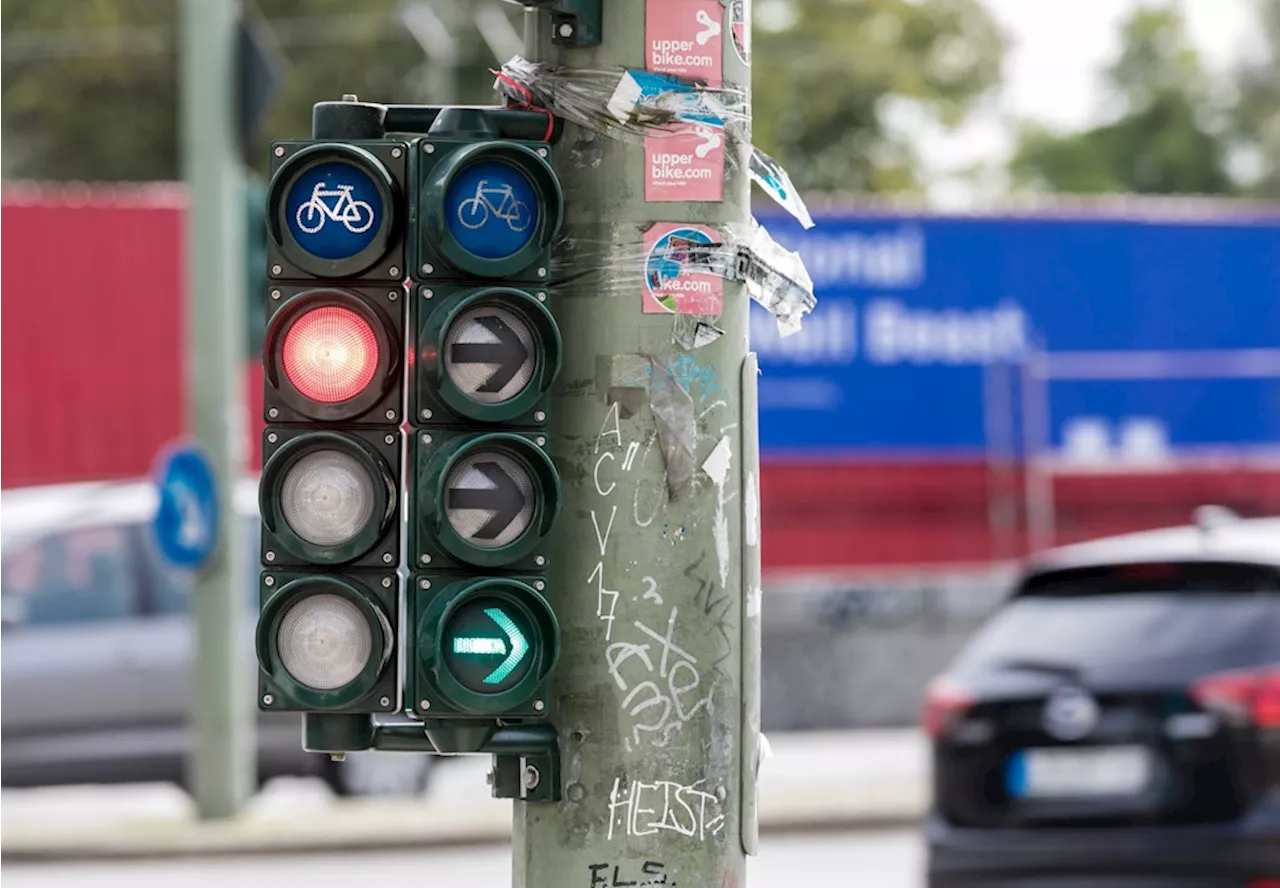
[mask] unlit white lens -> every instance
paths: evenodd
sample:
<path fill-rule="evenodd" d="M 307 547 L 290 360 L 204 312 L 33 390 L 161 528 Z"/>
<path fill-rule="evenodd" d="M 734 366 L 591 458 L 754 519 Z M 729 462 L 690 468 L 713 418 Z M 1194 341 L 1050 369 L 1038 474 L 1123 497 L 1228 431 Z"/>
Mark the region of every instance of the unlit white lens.
<path fill-rule="evenodd" d="M 314 545 L 332 546 L 351 541 L 369 524 L 374 510 L 374 482 L 366 467 L 351 455 L 339 451 L 323 450 L 303 456 L 287 469 L 281 488 L 281 507 L 285 521 L 298 536 Z"/>
<path fill-rule="evenodd" d="M 374 636 L 368 621 L 358 607 L 346 598 L 332 594 L 318 594 L 305 597 L 289 608 L 281 621 L 277 637 L 277 646 L 283 668 L 300 684 L 318 690 L 330 690 L 348 685 L 358 677 L 369 661 L 373 651 Z"/>

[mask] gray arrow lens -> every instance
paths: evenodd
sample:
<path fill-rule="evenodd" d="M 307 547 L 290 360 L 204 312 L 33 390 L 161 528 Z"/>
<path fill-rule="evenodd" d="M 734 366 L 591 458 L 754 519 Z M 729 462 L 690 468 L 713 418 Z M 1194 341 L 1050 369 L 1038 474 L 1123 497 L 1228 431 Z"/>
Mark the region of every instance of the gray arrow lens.
<path fill-rule="evenodd" d="M 356 537 L 372 519 L 375 503 L 374 481 L 365 465 L 351 455 L 335 450 L 320 450 L 301 457 L 288 467 L 281 484 L 280 504 L 284 519 L 299 537 L 317 546 L 339 545 Z"/>
<path fill-rule="evenodd" d="M 364 615 L 356 605 L 342 596 L 331 594 L 317 594 L 302 598 L 288 609 L 281 620 L 277 636 L 277 644 L 282 666 L 300 684 L 319 690 L 330 690 L 347 686 L 359 676 L 373 655 L 374 637 L 372 629 Z"/>
<path fill-rule="evenodd" d="M 532 522 L 536 497 L 533 473 L 522 460 L 499 451 L 481 451 L 466 456 L 457 462 L 446 480 L 445 514 L 453 530 L 467 542 L 480 548 L 493 549 L 508 545 L 524 534 Z"/>
<path fill-rule="evenodd" d="M 484 404 L 498 404 L 509 400 L 524 390 L 533 378 L 536 362 L 533 335 L 527 322 L 515 312 L 496 306 L 483 306 L 464 311 L 446 332 L 444 340 L 444 371 L 461 392 L 471 399 Z"/>

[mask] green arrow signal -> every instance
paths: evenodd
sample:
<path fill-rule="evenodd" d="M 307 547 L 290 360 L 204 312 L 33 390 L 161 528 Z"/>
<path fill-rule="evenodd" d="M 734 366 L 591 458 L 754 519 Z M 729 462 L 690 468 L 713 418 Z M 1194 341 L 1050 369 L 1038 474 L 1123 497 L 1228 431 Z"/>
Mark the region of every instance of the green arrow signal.
<path fill-rule="evenodd" d="M 517 625 L 501 608 L 485 608 L 485 613 L 506 635 L 510 643 L 510 652 L 503 639 L 487 637 L 458 637 L 453 640 L 453 653 L 468 655 L 507 655 L 502 663 L 482 680 L 487 684 L 499 684 L 511 674 L 520 664 L 529 650 L 529 644 Z"/>

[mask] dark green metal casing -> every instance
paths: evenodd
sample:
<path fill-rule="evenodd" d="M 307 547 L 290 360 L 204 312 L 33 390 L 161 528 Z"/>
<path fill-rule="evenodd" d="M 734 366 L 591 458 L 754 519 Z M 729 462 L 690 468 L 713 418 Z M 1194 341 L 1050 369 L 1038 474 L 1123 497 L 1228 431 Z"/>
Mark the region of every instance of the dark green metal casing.
<path fill-rule="evenodd" d="M 409 562 L 411 570 L 495 570 L 530 571 L 543 569 L 549 560 L 543 542 L 558 514 L 562 497 L 559 475 L 545 451 L 546 437 L 542 434 L 513 432 L 466 432 L 433 428 L 416 428 L 409 446 L 409 494 L 413 501 L 409 524 Z M 526 470 L 533 485 L 534 498 L 527 528 L 516 538 L 501 546 L 481 546 L 459 534 L 447 516 L 452 498 L 447 487 L 452 474 L 462 461 L 476 454 L 497 454 L 514 460 Z"/>
<path fill-rule="evenodd" d="M 407 142 L 379 140 L 345 142 L 302 140 L 272 143 L 270 179 L 267 189 L 267 245 L 268 275 L 271 280 L 339 279 L 349 281 L 401 283 L 406 279 L 405 236 L 411 216 L 406 197 L 410 187 L 410 148 Z M 304 248 L 290 232 L 285 197 L 294 183 L 311 168 L 329 161 L 350 164 L 368 175 L 381 200 L 383 212 L 368 246 L 353 255 L 333 259 L 315 255 Z"/>
<path fill-rule="evenodd" d="M 263 467 L 259 487 L 259 505 L 262 528 L 261 550 L 263 567 L 307 567 L 395 569 L 400 559 L 400 490 L 402 433 L 398 431 L 347 429 L 337 430 L 302 427 L 268 427 L 263 438 Z M 372 484 L 374 503 L 372 519 L 355 538 L 343 544 L 324 546 L 314 544 L 300 536 L 290 527 L 281 505 L 281 488 L 290 466 L 302 457 L 320 450 L 337 451 L 351 456 L 366 469 Z"/>
<path fill-rule="evenodd" d="M 562 344 L 558 327 L 547 305 L 550 297 L 545 289 L 508 286 L 460 286 L 444 284 L 415 284 L 411 291 L 410 325 L 413 338 L 409 387 L 409 415 L 414 425 L 433 426 L 469 423 L 529 428 L 545 428 L 550 390 L 562 363 Z M 515 360 L 526 358 L 532 362 L 532 375 L 522 390 L 499 402 L 485 402 L 462 390 L 446 369 L 446 339 L 458 322 L 490 308 L 516 318 L 525 330 L 498 329 L 515 350 Z M 503 370 L 500 364 L 492 364 L 494 380 Z"/>
<path fill-rule="evenodd" d="M 488 121 L 484 109 L 453 109 L 455 114 L 438 118 L 432 133 L 414 142 L 416 192 L 413 204 L 410 243 L 410 276 L 417 281 L 455 281 L 472 278 L 511 282 L 544 283 L 550 279 L 552 245 L 563 221 L 563 194 L 558 178 L 550 167 L 551 143 L 498 139 L 496 127 Z M 533 231 L 527 243 L 512 254 L 496 258 L 482 257 L 465 248 L 450 230 L 446 200 L 451 183 L 470 166 L 491 161 L 513 169 L 529 187 L 538 205 Z"/>
<path fill-rule="evenodd" d="M 394 569 L 360 574 L 316 574 L 298 570 L 264 571 L 260 581 L 260 610 L 255 642 L 260 667 L 258 701 L 261 711 L 341 712 L 395 713 L 400 705 L 397 653 L 399 579 Z M 354 681 L 340 688 L 321 690 L 305 686 L 293 678 L 283 666 L 276 642 L 279 626 L 289 608 L 309 595 L 335 594 L 353 603 L 368 620 L 375 644 L 373 654 L 365 668 Z"/>
<path fill-rule="evenodd" d="M 406 636 L 407 649 L 406 708 L 422 719 L 541 719 L 547 714 L 547 679 L 559 656 L 559 627 L 551 607 L 541 592 L 546 582 L 541 576 L 470 576 L 450 580 L 437 574 L 419 573 L 411 576 L 408 597 Z M 456 633 L 454 619 L 468 605 L 473 607 L 491 604 L 506 609 L 522 626 L 528 646 L 518 679 L 508 686 L 487 690 L 483 682 L 469 681 L 450 665 L 449 650 Z M 489 658 L 480 671 L 496 670 L 506 652 Z"/>

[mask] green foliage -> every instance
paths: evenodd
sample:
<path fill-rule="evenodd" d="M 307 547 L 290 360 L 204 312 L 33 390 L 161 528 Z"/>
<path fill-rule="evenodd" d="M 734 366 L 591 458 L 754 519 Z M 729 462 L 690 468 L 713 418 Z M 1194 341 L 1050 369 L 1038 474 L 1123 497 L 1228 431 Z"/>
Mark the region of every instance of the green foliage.
<path fill-rule="evenodd" d="M 1078 133 L 1056 134 L 1036 125 L 1024 125 L 1010 168 L 1016 186 L 1075 193 L 1104 192 L 1229 194 L 1237 190 L 1226 168 L 1228 145 L 1224 112 L 1186 32 L 1185 22 L 1177 7 L 1136 9 L 1122 26 L 1122 51 L 1106 71 L 1107 86 L 1121 111 L 1114 120 Z"/>
<path fill-rule="evenodd" d="M 1231 113 L 1231 137 L 1235 148 L 1246 153 L 1257 166 L 1257 181 L 1251 182 L 1247 190 L 1254 195 L 1280 198 L 1280 0 L 1258 0 L 1257 6 L 1263 53 L 1260 58 L 1243 61 L 1236 70 L 1235 77 L 1239 98 Z"/>
<path fill-rule="evenodd" d="M 0 15 L 5 44 L 0 56 L 4 177 L 62 180 L 171 180 L 179 178 L 176 3 L 151 0 L 5 0 Z M 284 62 L 283 75 L 257 149 L 251 153 L 259 172 L 266 170 L 265 144 L 274 139 L 309 135 L 311 104 L 350 93 L 375 101 L 442 101 L 429 93 L 424 52 L 396 16 L 397 0 L 259 0 L 256 4 L 278 39 Z M 464 63 L 457 72 L 458 103 L 492 102 L 492 58 L 473 27 L 459 28 L 466 35 L 458 51 Z"/>
<path fill-rule="evenodd" d="M 918 186 L 917 156 L 910 143 L 890 126 L 889 117 L 897 101 L 913 105 L 947 127 L 962 123 L 973 102 L 1000 79 L 1004 40 L 991 17 L 977 0 L 765 0 L 757 2 L 753 52 L 753 141 L 780 161 L 800 188 L 851 191 L 903 190 Z"/>

